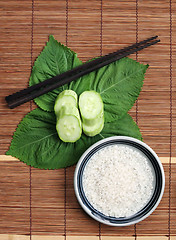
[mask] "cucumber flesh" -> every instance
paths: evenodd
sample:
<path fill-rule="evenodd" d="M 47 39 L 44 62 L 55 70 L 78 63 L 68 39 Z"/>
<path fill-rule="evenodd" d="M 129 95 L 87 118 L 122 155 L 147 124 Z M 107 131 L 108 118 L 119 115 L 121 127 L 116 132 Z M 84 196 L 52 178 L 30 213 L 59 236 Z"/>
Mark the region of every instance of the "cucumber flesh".
<path fill-rule="evenodd" d="M 96 118 L 102 113 L 103 109 L 103 102 L 101 98 L 100 94 L 94 91 L 86 91 L 82 93 L 79 98 L 79 106 L 81 114 L 84 123 L 85 120 L 90 120 L 90 121 L 95 119 Z"/>
<path fill-rule="evenodd" d="M 82 120 L 85 125 L 89 126 L 93 126 L 98 124 L 101 120 L 101 118 L 105 117 L 104 116 L 104 112 L 102 109 L 102 112 L 94 119 L 87 119 L 82 116 Z"/>
<path fill-rule="evenodd" d="M 82 128 L 81 128 L 79 119 L 76 116 L 72 115 L 64 115 L 63 117 L 58 119 L 56 126 L 56 129 L 60 138 L 63 142 L 74 142 L 78 140 L 81 136 L 82 132 Z"/>
<path fill-rule="evenodd" d="M 55 102 L 54 109 L 56 116 L 60 115 L 59 114 L 59 112 L 61 108 L 62 107 L 66 105 L 71 105 L 77 107 L 77 95 L 74 91 L 70 90 L 65 90 L 59 94 Z"/>
<path fill-rule="evenodd" d="M 70 105 L 66 105 L 60 108 L 59 116 L 57 119 L 56 129 L 61 140 L 65 142 L 74 142 L 78 140 L 81 136 L 82 130 L 82 126 L 80 117 L 78 109 L 74 106 Z"/>
<path fill-rule="evenodd" d="M 61 108 L 59 114 L 59 115 L 58 119 L 64 117 L 66 115 L 72 115 L 76 117 L 77 117 L 80 122 L 80 126 L 81 125 L 81 121 L 79 111 L 77 107 L 70 105 L 66 105 L 62 107 Z"/>
<path fill-rule="evenodd" d="M 83 123 L 82 125 L 83 127 L 83 131 L 87 136 L 91 136 L 92 137 L 100 133 L 102 130 L 104 126 L 104 117 L 100 118 L 98 123 L 93 126 L 89 126 Z"/>
<path fill-rule="evenodd" d="M 87 136 L 94 136 L 101 132 L 104 126 L 104 109 L 103 102 L 101 98 L 100 94 L 94 91 L 86 91 L 81 94 L 79 98 L 79 105 L 80 113 L 79 113 L 77 101 L 77 95 L 74 91 L 70 90 L 65 90 L 59 94 L 55 102 L 54 110 L 57 118 L 56 129 L 60 138 L 64 142 L 76 142 L 80 138 L 82 133 L 82 129 Z M 81 122 L 80 114 L 81 113 L 82 120 Z"/>

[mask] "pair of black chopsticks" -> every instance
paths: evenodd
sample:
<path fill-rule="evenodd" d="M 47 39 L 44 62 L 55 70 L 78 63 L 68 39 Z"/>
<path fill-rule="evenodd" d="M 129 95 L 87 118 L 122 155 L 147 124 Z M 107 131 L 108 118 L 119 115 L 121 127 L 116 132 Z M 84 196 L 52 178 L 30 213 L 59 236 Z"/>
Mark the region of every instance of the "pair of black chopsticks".
<path fill-rule="evenodd" d="M 102 67 L 122 58 L 141 50 L 155 44 L 161 40 L 157 39 L 158 35 L 153 37 L 149 38 L 140 42 L 129 46 L 117 51 L 88 62 L 81 65 L 68 71 L 54 77 L 27 88 L 8 96 L 5 99 L 9 107 L 10 108 L 14 108 L 22 104 L 42 95 L 72 81 L 77 79 L 84 75 L 85 75 Z"/>

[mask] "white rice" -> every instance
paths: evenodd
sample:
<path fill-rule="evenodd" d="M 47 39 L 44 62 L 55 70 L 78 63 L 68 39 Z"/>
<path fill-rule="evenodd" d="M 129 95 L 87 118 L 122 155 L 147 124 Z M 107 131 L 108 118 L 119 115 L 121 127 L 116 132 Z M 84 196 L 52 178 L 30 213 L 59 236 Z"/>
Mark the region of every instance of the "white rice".
<path fill-rule="evenodd" d="M 106 147 L 97 152 L 91 157 L 86 166 L 83 173 L 83 188 L 86 196 L 91 205 L 96 209 L 105 215 L 119 218 L 120 217 L 128 217 L 136 213 L 144 207 L 151 198 L 154 188 L 155 181 L 153 168 L 151 164 L 145 155 L 140 151 L 133 147 L 126 145 L 117 144 Z"/>

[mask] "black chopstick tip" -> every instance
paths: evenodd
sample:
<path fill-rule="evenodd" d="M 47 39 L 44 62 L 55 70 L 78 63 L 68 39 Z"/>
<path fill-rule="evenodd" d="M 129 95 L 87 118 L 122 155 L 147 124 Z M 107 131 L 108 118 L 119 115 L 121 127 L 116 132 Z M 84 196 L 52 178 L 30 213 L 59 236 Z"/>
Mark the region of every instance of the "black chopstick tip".
<path fill-rule="evenodd" d="M 12 104 L 14 103 L 7 102 L 7 104 L 8 108 L 13 109 L 16 107 Z"/>
<path fill-rule="evenodd" d="M 158 39 L 154 41 L 154 44 L 160 42 L 160 39 Z"/>

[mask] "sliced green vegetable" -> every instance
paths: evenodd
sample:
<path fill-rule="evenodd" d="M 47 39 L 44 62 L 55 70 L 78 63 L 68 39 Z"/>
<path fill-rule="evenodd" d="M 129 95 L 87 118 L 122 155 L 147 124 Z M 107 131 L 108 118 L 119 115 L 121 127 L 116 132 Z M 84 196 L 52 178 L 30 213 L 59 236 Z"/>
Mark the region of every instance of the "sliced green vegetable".
<path fill-rule="evenodd" d="M 99 118 L 97 123 L 92 126 L 89 126 L 83 123 L 83 132 L 88 136 L 92 137 L 100 133 L 102 130 L 104 126 L 104 117 L 100 117 L 102 118 Z"/>
<path fill-rule="evenodd" d="M 62 107 L 66 105 L 69 105 L 77 107 L 77 95 L 74 91 L 70 90 L 65 90 L 59 94 L 55 102 L 54 109 L 56 116 L 60 115 L 59 114 L 59 112 L 61 108 Z"/>
<path fill-rule="evenodd" d="M 80 95 L 79 100 L 79 107 L 81 114 L 81 115 L 83 122 L 87 120 L 88 122 L 89 120 L 91 126 L 91 121 L 92 121 L 99 117 L 103 115 L 103 103 L 100 94 L 94 91 L 85 91 Z"/>
<path fill-rule="evenodd" d="M 100 94 L 94 91 L 86 91 L 82 93 L 79 98 L 79 107 L 81 114 L 83 125 L 83 130 L 86 135 L 91 137 L 96 135 L 102 131 L 104 124 L 104 109 L 102 100 Z"/>
<path fill-rule="evenodd" d="M 66 115 L 61 118 L 59 118 L 56 125 L 56 129 L 60 138 L 63 142 L 75 142 L 81 137 L 82 129 L 80 125 L 80 122 L 78 118 L 73 115 Z"/>
<path fill-rule="evenodd" d="M 56 129 L 61 140 L 65 142 L 76 142 L 81 136 L 82 131 L 82 127 L 78 109 L 74 106 L 68 105 L 66 105 L 61 108 L 59 113 L 59 117 L 57 120 Z"/>

